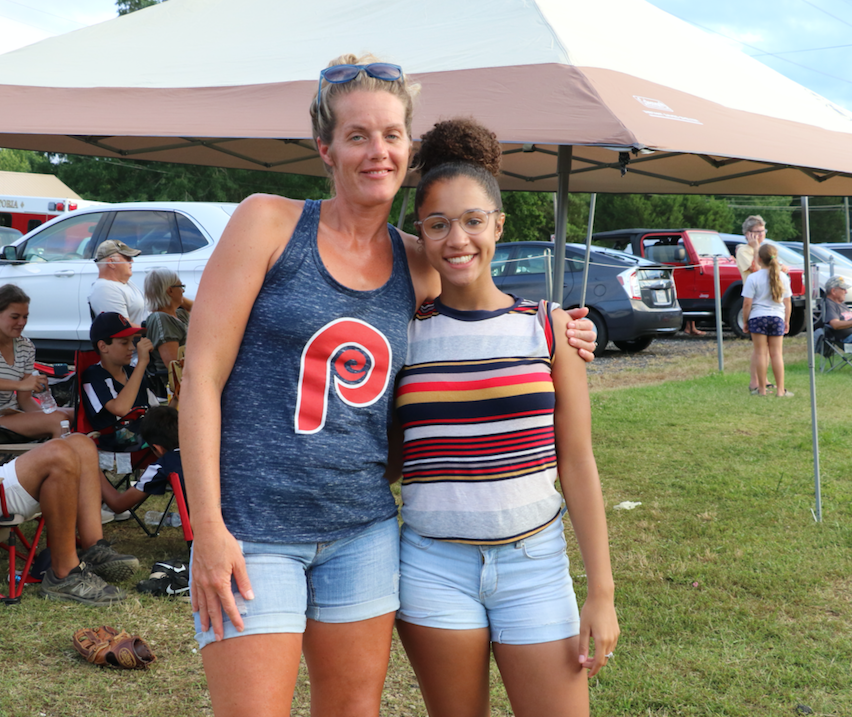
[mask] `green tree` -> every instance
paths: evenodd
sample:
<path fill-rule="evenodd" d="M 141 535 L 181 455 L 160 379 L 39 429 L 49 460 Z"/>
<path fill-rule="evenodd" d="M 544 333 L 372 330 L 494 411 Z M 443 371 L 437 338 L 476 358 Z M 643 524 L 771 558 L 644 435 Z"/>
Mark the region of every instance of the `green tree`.
<path fill-rule="evenodd" d="M 794 214 L 790 207 L 794 205 L 798 205 L 798 201 L 789 196 L 737 196 L 727 198 L 734 215 L 731 233 L 742 234 L 742 223 L 749 215 L 758 215 L 764 218 L 769 238 L 781 241 L 799 239 L 801 222 Z"/>
<path fill-rule="evenodd" d="M 124 15 L 158 4 L 163 0 L 116 0 L 116 5 L 119 16 Z"/>
<path fill-rule="evenodd" d="M 723 232 L 730 232 L 733 224 L 734 214 L 725 202 L 710 196 L 692 195 L 648 195 L 626 194 L 600 194 L 597 198 L 595 221 L 595 231 L 604 231 L 634 227 L 658 229 L 693 228 L 713 229 Z"/>
<path fill-rule="evenodd" d="M 193 201 L 238 202 L 253 193 L 262 192 L 281 194 L 295 199 L 328 197 L 328 182 L 322 178 L 268 172 L 173 164 L 74 156 L 63 157 L 56 166 L 58 177 L 85 199 L 109 202 L 148 201 Z"/>
<path fill-rule="evenodd" d="M 52 166 L 46 154 L 22 150 L 10 149 L 0 149 L 0 170 L 5 171 L 27 172 L 40 173 L 52 173 Z"/>

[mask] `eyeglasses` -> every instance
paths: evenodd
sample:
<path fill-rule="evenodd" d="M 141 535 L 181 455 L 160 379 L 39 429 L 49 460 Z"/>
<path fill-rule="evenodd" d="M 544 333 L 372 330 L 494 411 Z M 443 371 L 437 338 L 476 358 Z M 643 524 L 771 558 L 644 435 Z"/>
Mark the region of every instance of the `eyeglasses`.
<path fill-rule="evenodd" d="M 479 209 L 470 209 L 457 218 L 449 218 L 439 215 L 433 215 L 421 221 L 414 221 L 415 225 L 421 228 L 423 233 L 430 239 L 438 241 L 448 237 L 453 222 L 458 222 L 462 229 L 469 235 L 479 235 L 488 227 L 489 215 L 502 211 L 498 209 L 487 211 Z"/>
<path fill-rule="evenodd" d="M 390 82 L 396 81 L 402 78 L 403 72 L 400 66 L 387 63 L 372 63 L 365 65 L 353 65 L 345 64 L 332 66 L 321 71 L 318 85 L 317 100 L 317 112 L 319 112 L 322 95 L 322 81 L 332 84 L 340 84 L 347 83 L 353 80 L 363 71 L 372 78 Z"/>
<path fill-rule="evenodd" d="M 181 284 L 170 285 L 172 286 L 169 288 L 178 288 L 182 290 L 185 290 L 186 286 L 185 285 L 181 283 Z"/>

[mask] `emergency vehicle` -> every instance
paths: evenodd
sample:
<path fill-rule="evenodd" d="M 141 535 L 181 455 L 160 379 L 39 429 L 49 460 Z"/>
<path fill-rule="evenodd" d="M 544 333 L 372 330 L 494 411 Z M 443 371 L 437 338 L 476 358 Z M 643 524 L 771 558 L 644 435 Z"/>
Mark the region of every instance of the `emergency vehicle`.
<path fill-rule="evenodd" d="M 0 226 L 11 227 L 25 234 L 46 221 L 79 209 L 102 204 L 103 203 L 83 200 L 66 185 L 53 175 L 0 171 Z"/>

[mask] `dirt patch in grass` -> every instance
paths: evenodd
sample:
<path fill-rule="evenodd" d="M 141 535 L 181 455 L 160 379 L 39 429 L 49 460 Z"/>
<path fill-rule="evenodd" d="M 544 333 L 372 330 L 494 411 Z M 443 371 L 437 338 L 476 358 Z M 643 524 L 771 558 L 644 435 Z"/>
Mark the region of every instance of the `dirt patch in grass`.
<path fill-rule="evenodd" d="M 687 380 L 718 370 L 718 357 L 716 335 L 709 331 L 705 337 L 691 337 L 681 332 L 672 337 L 655 340 L 647 350 L 633 354 L 624 353 L 611 344 L 604 354 L 586 367 L 591 392 L 661 383 L 665 381 Z M 724 333 L 723 338 L 723 364 L 725 372 L 748 372 L 753 345 L 749 341 L 735 338 L 732 333 Z M 795 337 L 785 339 L 784 344 L 785 363 L 803 360 L 807 357 L 807 335 L 803 333 Z"/>

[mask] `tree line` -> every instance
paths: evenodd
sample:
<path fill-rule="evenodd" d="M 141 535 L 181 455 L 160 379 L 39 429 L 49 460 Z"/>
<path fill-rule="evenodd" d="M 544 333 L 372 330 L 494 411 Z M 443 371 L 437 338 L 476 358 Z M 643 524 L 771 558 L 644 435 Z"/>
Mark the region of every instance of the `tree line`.
<path fill-rule="evenodd" d="M 257 171 L 66 155 L 51 155 L 20 150 L 0 149 L 0 170 L 53 173 L 84 199 L 108 202 L 146 201 L 189 201 L 238 202 L 250 194 L 260 192 L 279 194 L 298 199 L 322 199 L 330 196 L 330 185 L 325 178 Z M 701 228 L 740 234 L 742 221 L 750 214 L 760 214 L 766 221 L 770 237 L 777 240 L 801 240 L 801 215 L 797 197 L 613 194 L 597 195 L 594 232 L 633 227 L 660 228 Z M 554 197 L 550 192 L 503 192 L 503 199 L 507 220 L 504 241 L 548 240 L 554 231 Z M 812 241 L 845 241 L 845 221 L 842 210 L 820 211 L 820 207 L 839 206 L 843 199 L 838 197 L 813 197 L 810 201 L 813 210 L 810 219 Z M 590 195 L 572 193 L 569 197 L 567 231 L 568 241 L 584 242 L 587 227 Z M 397 223 L 403 200 L 404 188 L 393 205 L 390 221 Z M 409 202 L 403 228 L 413 233 L 413 202 Z"/>

